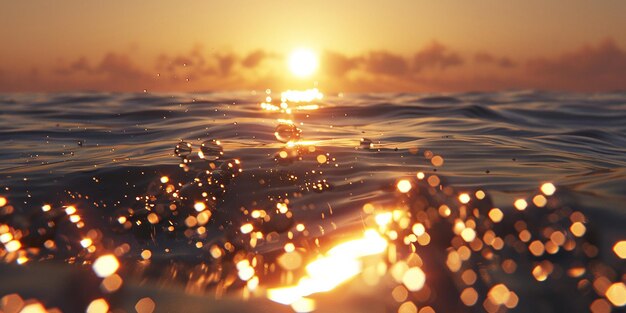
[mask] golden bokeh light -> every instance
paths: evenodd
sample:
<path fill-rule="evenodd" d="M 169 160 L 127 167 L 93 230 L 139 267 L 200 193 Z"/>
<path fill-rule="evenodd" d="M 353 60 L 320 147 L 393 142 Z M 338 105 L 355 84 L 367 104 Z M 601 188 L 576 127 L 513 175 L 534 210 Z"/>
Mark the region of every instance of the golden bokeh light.
<path fill-rule="evenodd" d="M 467 204 L 471 199 L 470 195 L 467 193 L 463 193 L 459 195 L 459 201 L 464 204 Z"/>
<path fill-rule="evenodd" d="M 434 166 L 438 167 L 443 165 L 444 161 L 443 157 L 437 155 L 431 158 L 431 162 Z"/>
<path fill-rule="evenodd" d="M 582 237 L 585 233 L 586 232 L 586 228 L 584 224 L 580 222 L 575 222 L 570 226 L 570 230 L 574 236 L 578 237 Z"/>
<path fill-rule="evenodd" d="M 48 312 L 42 304 L 38 302 L 32 302 L 34 303 L 29 303 L 24 306 L 19 312 L 22 313 L 44 313 Z"/>
<path fill-rule="evenodd" d="M 152 254 L 152 252 L 151 251 L 146 249 L 147 250 L 143 250 L 140 255 L 141 255 L 142 259 L 147 260 L 151 258 Z"/>
<path fill-rule="evenodd" d="M 206 207 L 205 203 L 201 202 L 196 202 L 194 205 L 194 209 L 199 212 L 200 212 L 206 209 Z"/>
<path fill-rule="evenodd" d="M 106 300 L 102 298 L 98 298 L 100 299 L 93 300 L 88 306 L 86 310 L 86 313 L 107 313 L 109 310 L 109 306 Z"/>
<path fill-rule="evenodd" d="M 494 223 L 498 223 L 502 220 L 503 216 L 504 216 L 502 211 L 498 208 L 492 208 L 489 212 L 488 214 L 490 218 Z"/>
<path fill-rule="evenodd" d="M 606 291 L 606 296 L 609 301 L 614 305 L 618 307 L 621 307 L 626 305 L 626 286 L 624 283 L 620 282 L 619 283 L 615 283 L 610 286 Z"/>
<path fill-rule="evenodd" d="M 253 231 L 254 227 L 252 224 L 248 223 L 246 223 L 240 227 L 240 229 L 243 234 L 247 234 Z"/>
<path fill-rule="evenodd" d="M 97 276 L 104 278 L 110 276 L 116 272 L 119 267 L 119 263 L 116 257 L 111 254 L 106 254 L 108 255 L 103 255 L 96 259 L 92 267 Z"/>
<path fill-rule="evenodd" d="M 397 189 L 402 193 L 406 193 L 411 190 L 412 186 L 411 182 L 405 179 L 401 180 L 397 183 Z"/>
<path fill-rule="evenodd" d="M 418 312 L 418 308 L 417 307 L 413 302 L 409 301 L 407 301 L 400 305 L 397 312 L 400 313 L 416 313 Z"/>
<path fill-rule="evenodd" d="M 471 287 L 464 289 L 461 294 L 460 297 L 463 303 L 467 306 L 472 306 L 477 302 L 478 298 L 478 294 L 474 288 Z"/>
<path fill-rule="evenodd" d="M 236 266 L 238 270 L 238 275 L 241 280 L 246 281 L 247 281 L 253 278 L 255 274 L 255 271 L 248 260 L 244 258 L 244 260 L 238 262 Z"/>
<path fill-rule="evenodd" d="M 611 312 L 611 306 L 606 299 L 595 299 L 590 306 L 590 311 L 593 313 L 607 313 Z"/>
<path fill-rule="evenodd" d="M 111 293 L 116 291 L 121 287 L 123 283 L 123 279 L 117 274 L 113 274 L 113 275 L 106 277 L 102 282 L 100 286 L 102 290 L 106 293 Z"/>
<path fill-rule="evenodd" d="M 545 183 L 541 186 L 541 190 L 545 195 L 550 196 L 554 194 L 556 190 L 556 187 L 551 183 Z"/>
<path fill-rule="evenodd" d="M 544 254 L 545 248 L 544 244 L 540 241 L 538 240 L 534 240 L 529 246 L 529 251 L 535 256 L 540 256 Z"/>
<path fill-rule="evenodd" d="M 538 207 L 544 207 L 547 203 L 547 199 L 542 195 L 536 195 L 532 200 L 534 204 Z"/>
<path fill-rule="evenodd" d="M 136 312 L 139 313 L 152 313 L 154 310 L 156 306 L 155 302 L 150 298 L 146 297 L 141 299 L 136 303 L 135 308 Z"/>
<path fill-rule="evenodd" d="M 528 203 L 523 199 L 517 199 L 514 203 L 514 205 L 517 210 L 522 211 L 526 209 L 528 205 Z"/>
<path fill-rule="evenodd" d="M 409 291 L 418 291 L 422 289 L 425 283 L 426 277 L 423 271 L 418 267 L 412 267 L 405 272 L 402 278 L 402 282 Z"/>
<path fill-rule="evenodd" d="M 618 242 L 613 246 L 613 250 L 616 255 L 621 259 L 626 259 L 626 240 L 623 240 Z"/>
<path fill-rule="evenodd" d="M 460 234 L 464 241 L 468 242 L 468 243 L 473 241 L 474 240 L 476 236 L 476 232 L 471 228 L 466 228 L 462 230 Z"/>
<path fill-rule="evenodd" d="M 511 295 L 511 293 L 509 289 L 503 284 L 497 284 L 490 289 L 488 293 L 488 299 L 493 303 L 498 305 L 502 305 L 506 303 L 509 299 Z"/>
<path fill-rule="evenodd" d="M 398 285 L 393 289 L 391 294 L 395 301 L 398 302 L 403 302 L 407 299 L 408 295 L 408 290 L 402 285 Z"/>

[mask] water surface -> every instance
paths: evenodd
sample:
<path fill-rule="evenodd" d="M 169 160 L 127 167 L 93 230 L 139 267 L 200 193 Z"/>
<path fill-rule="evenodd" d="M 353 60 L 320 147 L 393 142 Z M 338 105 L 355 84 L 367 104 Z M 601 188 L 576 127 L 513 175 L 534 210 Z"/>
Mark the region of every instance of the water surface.
<path fill-rule="evenodd" d="M 65 94 L 5 94 L 0 96 L 0 195 L 7 198 L 12 209 L 0 221 L 32 235 L 44 203 L 55 209 L 74 205 L 86 226 L 79 230 L 60 223 L 47 238 L 56 241 L 59 249 L 48 251 L 35 239 L 23 240 L 22 245 L 42 248 L 23 266 L 32 272 L 57 260 L 90 263 L 101 250 L 111 251 L 127 242 L 130 250 L 120 257 L 125 274 L 136 282 L 106 299 L 120 307 L 132 307 L 142 294 L 167 298 L 167 293 L 214 295 L 215 282 L 189 288 L 197 270 L 209 277 L 212 271 L 229 272 L 225 263 L 211 260 L 209 248 L 230 241 L 238 247 L 248 245 L 239 227 L 253 220 L 249 215 L 253 209 L 273 210 L 276 203 L 288 203 L 292 217 L 278 217 L 257 227 L 279 234 L 280 240 L 245 248 L 270 259 L 280 254 L 296 224 L 305 224 L 308 234 L 296 243 L 309 255 L 325 248 L 309 246 L 317 238 L 326 243 L 348 237 L 365 227 L 363 206 L 369 203 L 381 208 L 407 207 L 414 212 L 416 204 L 395 189 L 400 179 L 409 179 L 417 191 L 439 190 L 421 211 L 450 201 L 458 206 L 457 194 L 484 190 L 491 202 L 475 204 L 480 209 L 501 208 L 505 215 L 522 214 L 512 206 L 515 199 L 526 198 L 530 206 L 521 217 L 528 225 L 544 223 L 551 212 L 534 207 L 531 200 L 543 183 L 552 182 L 559 190 L 550 203 L 557 215 L 580 211 L 587 217 L 587 242 L 597 248 L 597 253 L 559 252 L 541 259 L 521 252 L 518 257 L 519 270 L 510 276 L 492 273 L 483 286 L 474 286 L 480 295 L 477 305 L 468 307 L 459 302 L 459 293 L 466 288 L 447 267 L 430 267 L 426 282 L 433 282 L 430 295 L 410 298 L 420 308 L 430 305 L 438 312 L 491 310 L 482 304 L 494 281 L 504 282 L 521 299 L 513 310 L 543 312 L 587 311 L 590 304 L 601 296 L 596 289 L 580 285 L 603 276 L 615 281 L 624 273 L 624 265 L 611 250 L 616 241 L 625 239 L 626 203 L 626 93 L 576 94 L 521 91 L 494 93 L 429 94 L 354 94 L 326 95 L 315 110 L 271 111 L 260 108 L 266 93 L 148 94 L 71 93 Z M 162 215 L 157 226 L 121 228 L 117 218 L 150 204 L 161 205 L 169 200 L 160 196 L 146 200 L 144 196 L 162 194 L 164 186 L 159 180 L 165 175 L 177 189 L 190 184 L 204 171 L 214 171 L 208 160 L 198 160 L 196 153 L 205 140 L 218 140 L 224 153 L 214 164 L 217 168 L 227 159 L 240 159 L 242 172 L 224 182 L 225 187 L 210 191 L 217 198 L 207 204 L 213 213 L 204 234 L 191 235 L 183 230 L 168 231 Z M 389 296 L 389 284 L 373 288 L 386 297 L 364 297 L 347 289 L 344 300 L 320 298 L 320 312 L 347 302 L 346 309 L 395 312 L 399 303 Z M 69 311 L 85 306 L 101 292 L 93 288 L 80 299 L 69 303 L 63 293 L 47 295 L 29 282 L 20 287 L 2 286 L 0 293 L 18 292 Z M 452 235 L 434 226 L 429 231 L 433 243 L 422 248 L 421 258 L 444 263 Z M 301 130 L 300 143 L 293 148 L 277 140 L 274 133 L 280 119 L 291 121 Z M 539 283 L 528 270 L 545 259 L 561 267 L 553 277 Z M 92 255 L 76 245 L 89 229 L 99 229 L 98 250 Z M 193 160 L 184 169 L 173 148 L 182 141 L 191 143 Z M 225 299 L 223 311 L 244 310 L 251 303 Z M 574 265 L 587 266 L 586 276 L 573 278 L 563 274 Z M 177 208 L 181 215 L 171 219 L 183 224 L 182 215 L 197 214 L 184 200 Z M 434 188 L 416 177 L 417 172 L 440 179 L 442 187 Z M 490 266 L 489 262 L 472 259 L 465 264 L 479 273 Z M 150 265 L 138 265 L 143 250 L 151 250 Z M 267 283 L 284 284 L 284 276 L 267 274 Z M 514 219 L 501 232 L 518 236 Z M 597 261 L 614 270 L 598 274 Z M 268 311 L 290 309 L 262 302 Z M 71 267 L 56 270 L 85 278 Z M 156 301 L 158 310 L 177 300 Z M 580 294 L 584 295 L 566 305 L 561 300 Z M 446 195 L 443 186 L 454 187 L 454 193 Z M 501 261 L 510 258 L 509 252 L 502 252 Z M 6 265 L 2 272 L 13 271 L 13 265 Z M 191 311 L 213 311 L 201 306 Z M 433 161 L 433 156 L 440 156 L 444 163 Z M 449 295 L 433 291 L 451 290 Z M 373 144 L 361 145 L 364 138 Z M 157 281 L 157 291 L 149 289 Z M 177 269 L 186 274 L 172 275 Z"/>

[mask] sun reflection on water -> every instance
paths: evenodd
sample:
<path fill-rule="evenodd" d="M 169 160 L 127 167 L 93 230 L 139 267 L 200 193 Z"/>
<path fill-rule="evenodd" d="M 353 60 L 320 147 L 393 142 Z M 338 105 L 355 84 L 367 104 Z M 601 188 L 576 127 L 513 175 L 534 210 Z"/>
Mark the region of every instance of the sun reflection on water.
<path fill-rule="evenodd" d="M 361 258 L 368 256 L 383 254 L 387 246 L 387 241 L 374 230 L 369 229 L 364 232 L 363 237 L 342 243 L 335 246 L 326 253 L 310 263 L 306 267 L 306 271 L 307 275 L 302 277 L 299 281 L 297 285 L 275 288 L 271 288 L 267 290 L 267 297 L 271 300 L 282 304 L 289 305 L 295 303 L 312 294 L 329 291 L 353 277 L 361 272 L 363 265 Z"/>

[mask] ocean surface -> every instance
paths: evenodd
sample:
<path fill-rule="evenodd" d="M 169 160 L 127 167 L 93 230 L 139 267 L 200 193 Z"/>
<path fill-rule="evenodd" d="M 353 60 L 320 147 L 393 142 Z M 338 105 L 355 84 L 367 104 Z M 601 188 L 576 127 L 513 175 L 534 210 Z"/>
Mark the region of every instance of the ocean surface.
<path fill-rule="evenodd" d="M 0 207 L 0 232 L 12 234 L 0 243 L 0 297 L 33 301 L 66 312 L 83 312 L 93 300 L 102 298 L 114 312 L 307 312 L 315 306 L 317 312 L 556 312 L 619 311 L 626 265 L 613 246 L 626 238 L 626 92 L 583 94 L 529 91 L 435 94 L 330 94 L 299 102 L 296 95 L 281 107 L 280 92 L 257 91 L 236 93 L 124 94 L 108 93 L 0 94 L 0 195 L 8 202 Z M 358 272 L 323 292 L 310 292 L 301 302 L 277 301 L 267 290 L 297 284 L 305 264 L 326 253 L 340 242 L 363 236 L 365 229 L 375 229 L 381 237 L 362 237 L 373 244 L 384 237 L 384 250 L 359 254 Z M 114 277 L 124 282 L 116 288 L 105 287 L 92 268 L 95 259 L 107 253 L 115 255 L 121 266 Z M 334 259 L 323 266 L 329 272 L 344 267 Z M 492 208 L 498 208 L 505 218 L 494 218 Z"/>

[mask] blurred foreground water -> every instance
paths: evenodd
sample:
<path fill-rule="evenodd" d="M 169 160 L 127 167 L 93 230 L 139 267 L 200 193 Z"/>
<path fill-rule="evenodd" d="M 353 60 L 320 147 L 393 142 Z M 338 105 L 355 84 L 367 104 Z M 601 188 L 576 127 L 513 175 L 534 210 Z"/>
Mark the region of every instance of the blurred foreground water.
<path fill-rule="evenodd" d="M 260 92 L 248 93 L 174 94 L 0 94 L 0 259 L 0 295 L 4 312 L 18 312 L 23 308 L 56 308 L 64 312 L 153 312 L 331 312 L 588 312 L 623 311 L 626 300 L 626 204 L 626 93 L 571 94 L 524 91 L 516 92 L 445 94 L 372 94 L 326 95 L 321 99 L 316 92 L 283 94 Z"/>

